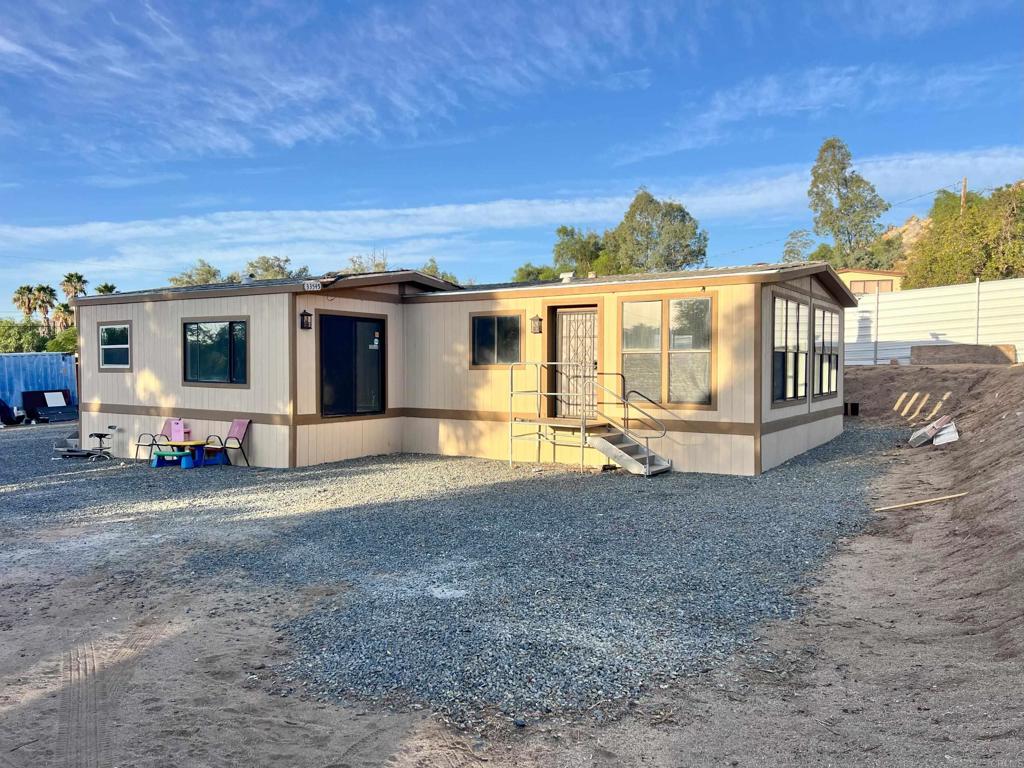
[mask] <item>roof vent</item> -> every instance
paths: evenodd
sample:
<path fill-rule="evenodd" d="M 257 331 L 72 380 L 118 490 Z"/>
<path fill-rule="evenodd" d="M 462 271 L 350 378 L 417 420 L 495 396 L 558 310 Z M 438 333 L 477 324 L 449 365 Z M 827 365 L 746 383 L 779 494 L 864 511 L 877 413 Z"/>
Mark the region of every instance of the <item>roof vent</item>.
<path fill-rule="evenodd" d="M 249 284 L 255 281 L 255 276 L 253 273 L 249 273 L 242 278 L 241 282 L 244 284 Z"/>
<path fill-rule="evenodd" d="M 575 273 L 569 270 L 568 272 L 564 272 L 559 274 L 560 281 L 563 283 L 570 283 Z"/>

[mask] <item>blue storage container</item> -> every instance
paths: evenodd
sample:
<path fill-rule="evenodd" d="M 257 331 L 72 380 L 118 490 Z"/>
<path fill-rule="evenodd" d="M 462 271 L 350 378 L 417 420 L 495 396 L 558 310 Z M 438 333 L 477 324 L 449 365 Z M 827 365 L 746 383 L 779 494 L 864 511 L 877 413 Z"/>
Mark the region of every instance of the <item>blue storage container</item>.
<path fill-rule="evenodd" d="M 22 408 L 22 392 L 40 390 L 68 390 L 71 394 L 71 405 L 78 405 L 76 361 L 74 354 L 43 352 L 40 353 L 8 353 L 0 354 L 0 398 L 13 407 Z"/>

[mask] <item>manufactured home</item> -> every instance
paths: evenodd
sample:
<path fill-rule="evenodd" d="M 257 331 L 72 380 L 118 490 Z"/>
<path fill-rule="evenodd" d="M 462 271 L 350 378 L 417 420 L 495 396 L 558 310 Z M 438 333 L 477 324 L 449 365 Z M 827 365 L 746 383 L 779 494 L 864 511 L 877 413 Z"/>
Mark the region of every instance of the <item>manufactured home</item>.
<path fill-rule="evenodd" d="M 137 434 L 157 432 L 167 417 L 185 418 L 194 437 L 224 433 L 233 418 L 251 419 L 246 448 L 253 465 L 291 468 L 398 451 L 471 456 L 522 462 L 554 462 L 596 467 L 614 463 L 641 475 L 669 470 L 756 475 L 838 435 L 843 429 L 843 325 L 845 308 L 856 306 L 856 298 L 827 264 L 803 263 L 573 279 L 554 282 L 460 287 L 414 270 L 173 288 L 78 298 L 81 428 L 84 435 L 114 426 L 113 453 L 130 458 Z"/>

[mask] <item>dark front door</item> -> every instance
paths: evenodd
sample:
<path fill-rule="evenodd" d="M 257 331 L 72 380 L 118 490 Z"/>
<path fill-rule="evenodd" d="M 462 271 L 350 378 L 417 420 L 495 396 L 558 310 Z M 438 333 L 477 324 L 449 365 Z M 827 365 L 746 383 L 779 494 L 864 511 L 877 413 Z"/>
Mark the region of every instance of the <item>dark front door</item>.
<path fill-rule="evenodd" d="M 319 322 L 320 364 L 320 399 L 321 415 L 325 417 L 379 413 L 385 411 L 385 327 L 382 319 L 322 314 Z"/>
<path fill-rule="evenodd" d="M 594 389 L 589 384 L 595 378 L 598 340 L 597 308 L 575 307 L 556 310 L 557 341 L 556 346 L 556 391 L 564 393 L 577 393 L 585 397 L 558 397 L 556 403 L 556 415 L 567 418 L 580 417 L 580 407 L 585 403 L 588 418 L 595 414 Z"/>

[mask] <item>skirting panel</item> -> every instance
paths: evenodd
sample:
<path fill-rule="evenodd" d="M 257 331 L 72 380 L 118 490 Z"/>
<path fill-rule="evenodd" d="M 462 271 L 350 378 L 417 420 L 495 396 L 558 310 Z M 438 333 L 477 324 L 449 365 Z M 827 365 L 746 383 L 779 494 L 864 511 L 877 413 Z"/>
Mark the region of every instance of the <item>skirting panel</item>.
<path fill-rule="evenodd" d="M 762 471 L 779 465 L 798 455 L 827 442 L 841 434 L 843 430 L 843 416 L 839 414 L 787 429 L 766 434 L 761 436 L 761 449 Z"/>

